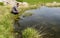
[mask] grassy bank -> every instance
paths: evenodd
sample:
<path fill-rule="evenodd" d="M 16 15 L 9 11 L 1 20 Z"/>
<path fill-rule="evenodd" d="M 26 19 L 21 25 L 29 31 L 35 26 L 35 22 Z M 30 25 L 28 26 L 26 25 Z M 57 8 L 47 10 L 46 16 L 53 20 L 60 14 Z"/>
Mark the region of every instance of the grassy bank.
<path fill-rule="evenodd" d="M 12 17 L 10 13 L 10 7 L 8 7 L 0 6 L 0 38 L 13 38 L 13 35 L 11 31 L 14 30 L 12 28 L 13 22 Z"/>
<path fill-rule="evenodd" d="M 57 1 L 55 2 L 60 2 L 60 0 L 22 0 L 25 2 L 29 2 L 27 3 L 33 4 L 44 3 L 52 2 Z"/>
<path fill-rule="evenodd" d="M 14 18 L 16 18 L 12 16 L 15 16 L 10 13 L 11 9 L 11 7 L 9 6 L 0 6 L 0 38 L 14 38 L 14 36 L 12 30 L 13 32 L 13 28 Z M 34 7 L 35 6 L 31 6 L 27 8 L 24 7 L 23 9 L 23 7 L 19 8 L 20 13 L 19 16 L 23 13 L 24 13 L 24 11 L 31 9 L 38 8 L 36 6 Z"/>

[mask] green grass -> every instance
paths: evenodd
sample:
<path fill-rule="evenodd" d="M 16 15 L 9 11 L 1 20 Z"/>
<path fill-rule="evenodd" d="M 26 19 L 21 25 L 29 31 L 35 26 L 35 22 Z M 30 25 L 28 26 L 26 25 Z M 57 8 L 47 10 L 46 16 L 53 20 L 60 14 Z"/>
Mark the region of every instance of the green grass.
<path fill-rule="evenodd" d="M 55 2 L 60 2 L 60 0 L 22 0 L 25 2 L 29 2 L 27 3 L 34 4 L 43 3 L 52 2 L 57 1 Z"/>
<path fill-rule="evenodd" d="M 39 33 L 36 29 L 32 28 L 28 28 L 22 31 L 22 38 L 39 38 Z"/>
<path fill-rule="evenodd" d="M 38 0 L 24 0 L 22 1 L 27 2 L 31 4 L 36 4 L 42 1 Z"/>
<path fill-rule="evenodd" d="M 10 13 L 10 7 L 8 7 L 0 6 L 0 38 L 13 38 L 13 35 L 11 31 L 13 30 L 12 25 L 13 25 L 13 21 L 12 17 Z"/>

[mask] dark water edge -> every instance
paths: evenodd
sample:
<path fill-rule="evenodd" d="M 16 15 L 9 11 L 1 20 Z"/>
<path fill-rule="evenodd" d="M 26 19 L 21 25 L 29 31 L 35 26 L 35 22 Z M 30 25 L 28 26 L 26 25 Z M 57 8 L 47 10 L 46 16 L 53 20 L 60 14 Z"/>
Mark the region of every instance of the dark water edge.
<path fill-rule="evenodd" d="M 15 30 L 17 33 L 18 31 L 18 35 L 16 35 L 16 38 L 23 38 L 19 36 L 23 35 L 21 33 L 22 29 L 23 30 L 27 28 L 27 27 L 31 27 L 37 29 L 40 33 L 41 35 L 42 33 L 42 38 L 60 38 L 60 7 L 55 8 L 57 7 L 51 7 L 53 8 L 42 6 L 44 7 L 41 7 L 37 9 L 25 11 L 27 13 L 32 13 L 32 15 L 30 16 L 24 16 L 24 14 L 20 16 L 24 18 L 22 19 L 20 19 L 16 21 L 16 19 L 14 24 Z"/>

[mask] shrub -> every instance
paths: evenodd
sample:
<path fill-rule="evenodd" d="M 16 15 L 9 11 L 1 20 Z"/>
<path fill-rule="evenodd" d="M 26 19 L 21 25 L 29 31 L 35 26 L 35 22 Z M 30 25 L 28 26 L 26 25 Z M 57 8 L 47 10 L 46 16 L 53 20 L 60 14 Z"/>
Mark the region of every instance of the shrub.
<path fill-rule="evenodd" d="M 22 38 L 39 38 L 39 34 L 38 31 L 32 28 L 28 28 L 22 31 Z"/>
<path fill-rule="evenodd" d="M 0 5 L 4 5 L 4 3 L 2 2 L 0 2 Z"/>

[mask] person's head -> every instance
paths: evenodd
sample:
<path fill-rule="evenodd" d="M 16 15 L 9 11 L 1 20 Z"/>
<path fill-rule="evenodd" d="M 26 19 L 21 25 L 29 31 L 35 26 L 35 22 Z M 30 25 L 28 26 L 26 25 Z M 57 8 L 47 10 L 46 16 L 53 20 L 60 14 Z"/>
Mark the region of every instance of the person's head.
<path fill-rule="evenodd" d="M 19 3 L 17 3 L 16 6 L 19 7 Z"/>

